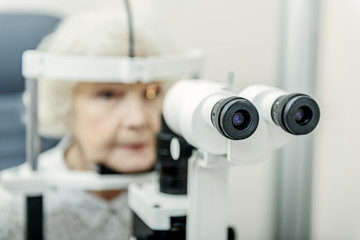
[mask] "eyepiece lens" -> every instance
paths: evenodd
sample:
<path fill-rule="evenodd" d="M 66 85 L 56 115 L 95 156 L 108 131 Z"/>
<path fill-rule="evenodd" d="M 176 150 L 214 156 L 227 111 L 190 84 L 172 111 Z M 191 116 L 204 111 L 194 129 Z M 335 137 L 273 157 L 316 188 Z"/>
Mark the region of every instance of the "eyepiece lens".
<path fill-rule="evenodd" d="M 232 121 L 234 126 L 238 126 L 242 124 L 244 120 L 244 115 L 240 112 L 236 112 L 233 116 Z"/>
<path fill-rule="evenodd" d="M 302 108 L 299 108 L 295 113 L 295 119 L 297 122 L 301 122 L 302 121 L 304 116 L 304 112 Z"/>
<path fill-rule="evenodd" d="M 298 108 L 295 113 L 294 118 L 297 123 L 301 125 L 304 125 L 308 123 L 312 118 L 312 112 L 310 108 L 305 106 Z"/>
<path fill-rule="evenodd" d="M 239 130 L 243 130 L 249 125 L 250 121 L 250 116 L 249 112 L 248 112 L 244 110 L 241 110 L 234 113 L 232 119 L 232 123 L 235 128 Z"/>
<path fill-rule="evenodd" d="M 314 130 L 318 123 L 320 118 L 320 110 L 318 105 L 315 100 L 308 96 L 304 94 L 294 93 L 295 94 L 284 95 L 278 98 L 273 104 L 271 111 L 272 118 L 275 124 L 279 125 L 283 129 L 287 132 L 296 135 L 302 135 L 307 134 Z"/>
<path fill-rule="evenodd" d="M 259 120 L 258 113 L 256 107 L 252 103 L 245 99 L 240 97 L 235 96 L 219 100 L 214 106 L 212 110 L 211 117 L 212 122 L 215 128 L 224 136 L 229 139 L 234 140 L 240 140 L 245 139 L 249 137 L 254 133 L 257 128 Z"/>

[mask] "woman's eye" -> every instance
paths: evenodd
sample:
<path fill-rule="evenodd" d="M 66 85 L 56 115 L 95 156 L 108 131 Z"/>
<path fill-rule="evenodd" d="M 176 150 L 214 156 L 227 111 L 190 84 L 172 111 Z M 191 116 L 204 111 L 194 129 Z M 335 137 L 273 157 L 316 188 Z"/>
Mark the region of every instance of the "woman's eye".
<path fill-rule="evenodd" d="M 110 99 L 114 97 L 116 95 L 111 91 L 102 91 L 98 93 L 98 96 L 105 99 Z"/>

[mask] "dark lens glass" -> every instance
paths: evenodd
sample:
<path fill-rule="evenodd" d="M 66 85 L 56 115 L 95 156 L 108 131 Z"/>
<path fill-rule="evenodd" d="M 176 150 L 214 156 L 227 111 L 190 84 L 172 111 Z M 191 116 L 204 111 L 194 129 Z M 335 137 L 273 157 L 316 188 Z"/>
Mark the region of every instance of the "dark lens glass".
<path fill-rule="evenodd" d="M 245 110 L 242 110 L 235 112 L 232 117 L 232 121 L 233 127 L 237 129 L 238 130 L 243 130 L 247 128 L 248 127 L 251 120 L 251 118 L 249 112 Z"/>
<path fill-rule="evenodd" d="M 302 108 L 299 108 L 295 113 L 295 119 L 297 122 L 301 122 L 302 121 L 304 116 L 304 112 Z"/>
<path fill-rule="evenodd" d="M 305 125 L 306 124 L 311 120 L 312 116 L 312 112 L 310 108 L 305 106 L 297 109 L 294 115 L 294 118 L 297 123 L 301 125 Z"/>
<path fill-rule="evenodd" d="M 238 126 L 242 124 L 244 120 L 244 116 L 241 112 L 237 112 L 233 115 L 232 120 L 232 122 L 234 126 Z"/>

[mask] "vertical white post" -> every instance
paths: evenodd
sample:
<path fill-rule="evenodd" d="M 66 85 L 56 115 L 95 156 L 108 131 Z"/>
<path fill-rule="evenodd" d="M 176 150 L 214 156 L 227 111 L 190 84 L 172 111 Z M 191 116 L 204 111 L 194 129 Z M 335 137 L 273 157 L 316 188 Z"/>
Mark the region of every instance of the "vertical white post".
<path fill-rule="evenodd" d="M 290 92 L 300 92 L 308 94 L 315 98 L 317 58 L 318 21 L 319 13 L 319 0 L 283 0 L 282 9 L 281 33 L 279 51 L 279 64 L 278 68 L 279 80 L 278 86 Z M 277 221 L 275 239 L 284 240 L 288 239 L 299 240 L 310 239 L 312 178 L 312 164 L 313 160 L 312 153 L 313 137 L 310 135 L 295 138 L 282 150 L 278 154 L 279 158 L 276 176 L 277 197 L 276 201 L 277 207 Z"/>
<path fill-rule="evenodd" d="M 189 211 L 188 209 L 187 221 L 186 240 L 200 240 L 204 239 L 209 240 L 227 240 L 227 210 L 226 206 L 227 200 L 227 180 L 228 166 L 226 166 L 226 159 L 220 156 L 216 156 L 199 151 L 197 157 L 192 159 L 189 164 L 188 181 Z"/>

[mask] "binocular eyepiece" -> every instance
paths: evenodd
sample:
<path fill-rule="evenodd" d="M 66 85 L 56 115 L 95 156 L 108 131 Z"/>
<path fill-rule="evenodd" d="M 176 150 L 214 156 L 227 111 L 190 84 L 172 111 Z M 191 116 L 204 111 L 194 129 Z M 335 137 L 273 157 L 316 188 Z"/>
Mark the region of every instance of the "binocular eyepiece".
<path fill-rule="evenodd" d="M 221 100 L 216 103 L 213 108 L 211 114 L 211 119 L 212 123 L 217 130 L 224 136 L 232 140 L 240 140 L 245 139 L 249 137 L 254 133 L 257 128 L 259 121 L 259 115 L 257 110 L 255 106 L 249 101 L 243 98 L 239 97 L 230 97 Z"/>
<path fill-rule="evenodd" d="M 295 135 L 302 135 L 310 133 L 317 125 L 319 121 L 320 117 L 320 112 L 319 107 L 313 99 L 307 95 L 303 94 L 296 93 L 294 94 L 285 95 L 280 97 L 273 103 L 271 111 L 271 116 L 274 122 L 278 125 L 283 129 L 288 132 Z"/>

